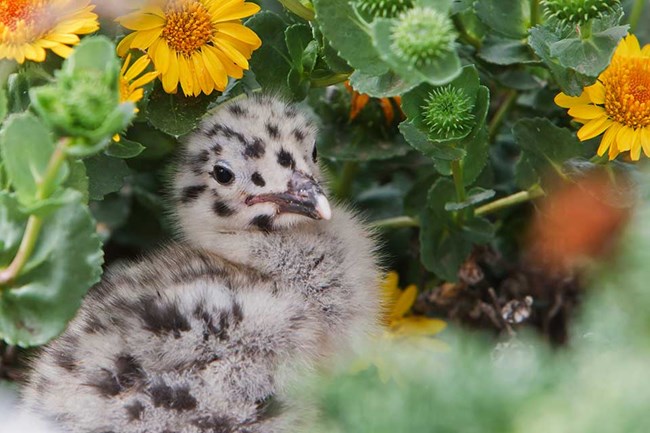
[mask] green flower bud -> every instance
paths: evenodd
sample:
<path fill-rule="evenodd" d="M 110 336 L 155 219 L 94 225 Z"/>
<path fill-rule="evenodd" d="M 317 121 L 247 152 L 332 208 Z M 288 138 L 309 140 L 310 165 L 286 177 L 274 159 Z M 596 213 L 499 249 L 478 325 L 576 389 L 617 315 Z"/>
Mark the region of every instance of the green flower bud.
<path fill-rule="evenodd" d="M 454 50 L 453 43 L 457 36 L 451 21 L 446 14 L 430 8 L 416 7 L 400 14 L 398 18 L 398 22 L 394 27 L 391 37 L 393 50 L 399 57 L 415 66 L 420 67 L 428 65 L 437 59 Z"/>
<path fill-rule="evenodd" d="M 473 125 L 474 115 L 472 112 L 474 105 L 470 98 L 466 95 L 462 89 L 449 86 L 434 89 L 425 101 L 425 105 L 421 107 L 423 111 L 423 119 L 425 124 L 429 127 L 432 134 L 442 137 L 459 136 L 469 133 Z"/>
<path fill-rule="evenodd" d="M 543 0 L 542 4 L 544 8 L 544 12 L 547 17 L 553 17 L 564 23 L 576 25 L 583 24 L 592 19 L 597 18 L 612 11 L 617 6 L 620 4 L 620 0 Z"/>
<path fill-rule="evenodd" d="M 401 13 L 413 7 L 412 0 L 358 0 L 353 4 L 360 10 L 372 17 L 392 18 L 397 16 Z"/>

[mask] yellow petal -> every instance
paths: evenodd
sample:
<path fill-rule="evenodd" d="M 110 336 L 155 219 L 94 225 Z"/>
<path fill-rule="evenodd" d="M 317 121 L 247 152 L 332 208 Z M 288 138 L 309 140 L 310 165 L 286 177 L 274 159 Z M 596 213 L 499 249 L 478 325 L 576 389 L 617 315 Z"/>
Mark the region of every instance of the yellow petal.
<path fill-rule="evenodd" d="M 570 116 L 582 119 L 589 119 L 589 120 L 598 118 L 602 116 L 607 116 L 605 109 L 601 107 L 593 105 L 580 105 L 572 107 L 567 111 Z"/>
<path fill-rule="evenodd" d="M 123 76 L 126 72 L 130 63 L 131 57 L 131 53 L 129 53 L 126 58 L 123 62 L 120 72 L 120 75 Z"/>
<path fill-rule="evenodd" d="M 217 26 L 217 31 L 228 35 L 254 46 L 257 49 L 261 44 L 261 40 L 255 32 L 248 28 L 243 25 L 234 23 L 222 23 Z"/>
<path fill-rule="evenodd" d="M 604 85 L 599 81 L 598 81 L 591 86 L 585 87 L 585 91 L 586 91 L 592 103 L 597 104 L 605 104 L 605 98 L 606 90 Z"/>
<path fill-rule="evenodd" d="M 641 145 L 645 155 L 650 158 L 650 128 L 646 127 L 645 128 L 641 128 L 641 132 L 639 138 Z"/>
<path fill-rule="evenodd" d="M 173 55 L 166 41 L 162 40 L 153 47 L 151 51 L 152 57 L 154 61 L 155 68 L 163 74 L 166 73 L 169 67 L 170 61 Z"/>
<path fill-rule="evenodd" d="M 557 105 L 563 108 L 570 108 L 577 105 L 585 105 L 590 103 L 590 99 L 587 93 L 583 92 L 580 96 L 575 97 L 573 96 L 569 96 L 563 93 L 559 93 L 559 94 L 555 96 L 554 101 Z"/>
<path fill-rule="evenodd" d="M 131 30 L 136 30 L 140 31 L 145 30 L 150 30 L 162 27 L 165 25 L 165 19 L 157 15 L 144 14 L 140 13 L 135 13 L 120 18 L 119 23 L 124 27 Z"/>
<path fill-rule="evenodd" d="M 641 149 L 641 142 L 640 131 L 637 129 L 632 131 L 632 137 L 630 153 L 630 157 L 633 161 L 637 161 L 640 159 Z"/>
<path fill-rule="evenodd" d="M 186 58 L 182 55 L 178 55 L 179 74 L 179 78 L 182 90 L 186 96 L 193 95 L 193 82 L 191 72 L 188 64 Z"/>
<path fill-rule="evenodd" d="M 210 77 L 208 76 L 206 68 L 203 63 L 202 56 L 198 51 L 197 53 L 193 54 L 191 58 L 195 73 L 197 76 L 199 85 L 201 89 L 204 94 L 208 95 L 212 92 L 213 88 L 210 84 L 212 81 Z"/>
<path fill-rule="evenodd" d="M 421 316 L 412 316 L 407 318 L 402 319 L 391 324 L 391 328 L 395 334 L 402 336 L 428 336 L 437 334 L 446 328 L 447 324 L 443 320 L 430 318 Z"/>
<path fill-rule="evenodd" d="M 403 317 L 411 308 L 416 299 L 417 295 L 417 287 L 414 285 L 410 285 L 402 292 L 392 308 L 390 312 L 391 319 L 397 320 Z"/>
<path fill-rule="evenodd" d="M 151 46 L 154 42 L 160 36 L 162 32 L 162 27 L 157 29 L 141 31 L 134 32 L 136 35 L 131 43 L 131 47 L 140 49 L 145 50 Z"/>
<path fill-rule="evenodd" d="M 602 157 L 608 149 L 613 145 L 615 146 L 614 140 L 616 137 L 618 132 L 621 127 L 621 125 L 615 122 L 611 127 L 606 130 L 604 134 L 598 149 L 597 154 Z"/>
<path fill-rule="evenodd" d="M 640 56 L 641 52 L 640 46 L 638 40 L 634 34 L 629 34 L 620 42 L 619 47 L 623 47 L 622 54 L 628 56 Z M 617 52 L 618 55 L 618 49 Z"/>
<path fill-rule="evenodd" d="M 143 72 L 149 64 L 150 60 L 148 56 L 144 55 L 139 57 L 128 70 L 126 74 L 123 75 L 127 81 L 131 81 Z"/>
<path fill-rule="evenodd" d="M 214 82 L 217 89 L 221 91 L 225 90 L 228 80 L 226 72 L 221 62 L 213 52 L 213 51 L 204 47 L 201 49 L 203 56 L 204 63 L 206 67 L 208 73 Z"/>
<path fill-rule="evenodd" d="M 80 41 L 79 37 L 75 34 L 60 34 L 56 33 L 58 34 L 50 34 L 45 37 L 45 39 L 64 44 L 74 44 Z"/>
<path fill-rule="evenodd" d="M 117 47 L 117 52 L 120 57 L 123 57 L 128 51 L 131 47 L 131 45 L 133 41 L 136 36 L 136 32 L 129 34 L 122 39 L 119 43 Z"/>
<path fill-rule="evenodd" d="M 243 70 L 232 62 L 232 60 L 219 49 L 215 47 L 206 47 L 209 49 L 216 55 L 220 62 L 224 67 L 226 71 L 227 75 L 237 79 L 241 78 L 243 75 Z"/>
<path fill-rule="evenodd" d="M 166 73 L 162 75 L 163 89 L 168 93 L 175 93 L 178 85 L 179 75 L 178 56 L 174 54 L 170 56 L 169 65 Z"/>
<path fill-rule="evenodd" d="M 247 59 L 227 40 L 219 36 L 215 36 L 213 39 L 215 44 L 238 66 L 244 69 L 248 69 L 249 65 Z"/>
<path fill-rule="evenodd" d="M 63 45 L 59 44 L 51 48 L 52 51 L 58 55 L 64 58 L 67 58 L 71 53 L 72 55 L 73 49 L 67 45 Z"/>
<path fill-rule="evenodd" d="M 213 15 L 214 17 L 212 21 L 216 23 L 235 20 L 248 17 L 260 11 L 260 6 L 252 3 L 244 3 L 242 4 L 234 4 L 231 6 L 219 10 L 217 14 Z"/>
<path fill-rule="evenodd" d="M 632 128 L 625 126 L 621 126 L 616 138 L 617 147 L 619 151 L 624 151 L 631 150 L 634 143 L 636 137 Z"/>
<path fill-rule="evenodd" d="M 584 125 L 579 129 L 577 134 L 579 139 L 583 141 L 593 138 L 604 132 L 613 122 L 612 120 L 605 116 L 594 119 Z"/>

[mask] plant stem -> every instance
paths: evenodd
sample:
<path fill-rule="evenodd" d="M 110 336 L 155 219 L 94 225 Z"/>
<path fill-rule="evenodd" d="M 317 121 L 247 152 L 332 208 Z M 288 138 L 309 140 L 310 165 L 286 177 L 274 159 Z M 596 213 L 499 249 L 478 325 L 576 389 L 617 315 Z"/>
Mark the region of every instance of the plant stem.
<path fill-rule="evenodd" d="M 644 8 L 644 6 L 647 0 L 635 0 L 629 19 L 630 29 L 630 33 L 634 33 L 636 30 Z"/>
<path fill-rule="evenodd" d="M 463 170 L 462 165 L 460 160 L 453 160 L 451 165 L 452 173 L 453 178 L 458 202 L 464 202 L 466 199 L 466 193 L 464 183 L 463 174 Z"/>
<path fill-rule="evenodd" d="M 296 15 L 302 18 L 307 21 L 313 21 L 315 18 L 315 14 L 313 10 L 309 8 L 304 5 L 298 0 L 279 0 L 280 3 L 287 9 Z"/>
<path fill-rule="evenodd" d="M 518 94 L 515 89 L 508 90 L 504 99 L 497 111 L 494 115 L 488 126 L 489 140 L 491 143 L 494 140 L 507 114 L 513 106 L 516 101 Z"/>
<path fill-rule="evenodd" d="M 519 192 L 486 204 L 475 209 L 474 215 L 480 216 L 495 212 L 517 204 L 532 200 L 546 194 L 540 186 L 536 186 L 528 190 Z"/>
<path fill-rule="evenodd" d="M 0 289 L 14 280 L 18 276 L 29 259 L 33 251 L 43 224 L 43 218 L 35 215 L 30 215 L 17 253 L 13 260 L 7 268 L 0 270 Z M 60 139 L 49 161 L 44 176 L 37 184 L 36 199 L 41 200 L 47 199 L 51 195 L 55 188 L 54 182 L 66 157 L 66 153 L 65 149 L 69 142 L 69 139 Z"/>
<path fill-rule="evenodd" d="M 335 194 L 338 198 L 343 199 L 348 198 L 350 195 L 354 177 L 358 169 L 358 162 L 354 161 L 346 161 L 343 166 L 340 177 L 337 182 L 335 190 Z"/>
<path fill-rule="evenodd" d="M 540 23 L 540 9 L 539 0 L 530 0 L 530 23 L 531 27 L 533 27 Z"/>
<path fill-rule="evenodd" d="M 311 87 L 317 88 L 320 87 L 325 87 L 347 81 L 351 74 L 341 73 L 339 74 L 333 74 L 329 76 L 321 78 L 313 79 L 310 81 Z"/>
<path fill-rule="evenodd" d="M 415 218 L 407 216 L 401 216 L 379 220 L 370 223 L 370 227 L 378 229 L 399 228 L 419 227 L 419 220 Z"/>

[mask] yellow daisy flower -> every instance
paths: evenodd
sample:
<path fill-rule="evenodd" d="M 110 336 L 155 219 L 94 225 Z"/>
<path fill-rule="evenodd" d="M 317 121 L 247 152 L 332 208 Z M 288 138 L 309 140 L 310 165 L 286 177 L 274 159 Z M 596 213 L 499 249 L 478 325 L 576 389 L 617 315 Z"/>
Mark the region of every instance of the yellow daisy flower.
<path fill-rule="evenodd" d="M 435 335 L 442 331 L 446 327 L 446 323 L 442 320 L 420 316 L 408 315 L 417 297 L 417 287 L 414 285 L 410 285 L 405 289 L 401 291 L 398 287 L 399 278 L 397 272 L 389 272 L 385 278 L 382 285 L 382 298 L 384 302 L 384 321 L 391 336 L 400 337 L 427 337 Z"/>
<path fill-rule="evenodd" d="M 568 113 L 578 122 L 584 124 L 577 133 L 580 140 L 585 141 L 604 133 L 597 154 L 602 157 L 607 151 L 610 160 L 615 159 L 620 153 L 628 151 L 631 160 L 638 161 L 642 150 L 646 156 L 650 158 L 650 44 L 641 48 L 635 35 L 628 35 L 619 44 L 608 67 L 603 71 L 594 85 L 586 87 L 580 96 L 573 97 L 560 93 L 555 98 L 555 104 L 568 109 Z"/>
<path fill-rule="evenodd" d="M 136 11 L 116 19 L 125 28 L 135 30 L 122 39 L 118 46 L 118 54 L 122 56 L 130 49 L 145 50 L 153 61 L 155 69 L 159 71 L 164 90 L 169 93 L 176 93 L 179 83 L 185 95 L 211 94 L 215 88 L 221 92 L 226 88 L 228 77 L 241 78 L 244 70 L 249 68 L 248 60 L 251 56 L 253 51 L 261 46 L 261 40 L 256 34 L 241 23 L 241 19 L 251 16 L 261 10 L 258 5 L 240 0 L 149 0 Z"/>
<path fill-rule="evenodd" d="M 13 59 L 22 64 L 26 59 L 38 62 L 45 61 L 47 48 L 51 50 L 61 57 L 67 57 L 72 51 L 71 46 L 79 42 L 79 35 L 91 33 L 99 28 L 96 14 L 92 12 L 94 5 L 90 5 L 90 0 L 1 0 L 0 5 L 0 59 Z"/>
<path fill-rule="evenodd" d="M 120 103 L 129 102 L 136 104 L 144 97 L 144 86 L 154 80 L 160 73 L 157 71 L 149 72 L 141 75 L 151 62 L 149 58 L 145 55 L 141 56 L 132 64 L 130 64 L 131 58 L 131 54 L 129 53 L 123 63 L 120 73 L 119 83 L 120 99 Z M 113 141 L 120 142 L 120 135 L 117 134 L 113 136 Z M 139 111 L 136 106 L 135 113 Z"/>
<path fill-rule="evenodd" d="M 148 66 L 151 62 L 147 56 L 142 56 L 135 61 L 132 65 L 130 64 L 131 58 L 130 52 L 124 61 L 121 69 L 119 82 L 120 88 L 120 102 L 125 102 L 129 101 L 135 104 L 143 98 L 144 92 L 143 86 L 152 81 L 161 74 L 159 71 L 148 72 L 143 75 L 139 76 Z"/>

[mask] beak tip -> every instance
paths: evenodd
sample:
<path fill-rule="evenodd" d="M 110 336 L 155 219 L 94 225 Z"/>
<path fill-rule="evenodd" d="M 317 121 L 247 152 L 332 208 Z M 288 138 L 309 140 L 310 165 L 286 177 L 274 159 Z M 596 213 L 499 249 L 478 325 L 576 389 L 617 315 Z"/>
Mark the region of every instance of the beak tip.
<path fill-rule="evenodd" d="M 315 209 L 322 219 L 326 220 L 330 220 L 332 216 L 332 213 L 330 205 L 327 198 L 323 195 L 318 194 Z"/>

